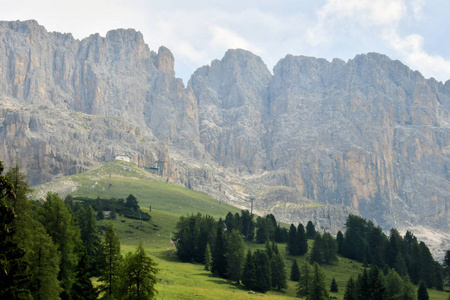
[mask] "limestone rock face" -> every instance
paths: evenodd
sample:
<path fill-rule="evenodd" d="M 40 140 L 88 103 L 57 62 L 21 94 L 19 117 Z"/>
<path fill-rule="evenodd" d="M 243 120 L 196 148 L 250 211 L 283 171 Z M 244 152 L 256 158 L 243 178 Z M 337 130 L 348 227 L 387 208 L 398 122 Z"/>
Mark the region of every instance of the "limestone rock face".
<path fill-rule="evenodd" d="M 34 185 L 60 176 L 82 172 L 119 154 L 127 154 L 141 167 L 147 166 L 157 160 L 166 160 L 165 176 L 192 189 L 203 191 L 216 198 L 244 208 L 250 208 L 250 198 L 254 198 L 255 211 L 261 214 L 273 213 L 280 220 L 297 223 L 313 219 L 317 226 L 334 232 L 341 230 L 347 215 L 351 212 L 373 220 L 385 229 L 421 227 L 421 231 L 435 230 L 450 231 L 450 121 L 450 81 L 443 83 L 428 79 L 399 62 L 375 53 L 360 55 L 346 62 L 338 59 L 331 61 L 309 57 L 288 55 L 279 61 L 271 74 L 261 58 L 245 50 L 228 50 L 224 57 L 198 69 L 185 87 L 181 79 L 175 78 L 173 54 L 166 47 L 160 47 L 157 53 L 149 49 L 140 33 L 132 29 L 111 30 L 105 37 L 95 34 L 80 41 L 67 34 L 48 32 L 35 21 L 0 22 L 0 157 L 9 168 L 18 161 Z"/>

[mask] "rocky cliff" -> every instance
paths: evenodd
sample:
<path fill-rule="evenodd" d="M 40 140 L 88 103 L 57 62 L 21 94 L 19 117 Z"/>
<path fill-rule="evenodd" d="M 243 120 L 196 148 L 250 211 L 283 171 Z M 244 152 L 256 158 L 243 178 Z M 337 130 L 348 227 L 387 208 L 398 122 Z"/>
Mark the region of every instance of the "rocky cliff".
<path fill-rule="evenodd" d="M 357 213 L 374 220 L 384 228 L 418 226 L 450 231 L 449 137 L 450 81 L 443 83 L 428 79 L 399 62 L 375 53 L 360 55 L 346 62 L 336 59 L 331 62 L 318 58 L 288 55 L 279 61 L 271 74 L 260 57 L 243 50 L 229 50 L 223 58 L 196 70 L 187 85 L 175 77 L 173 54 L 163 46 L 156 52 L 149 50 L 140 33 L 130 29 L 112 30 L 104 38 L 96 34 L 80 41 L 67 34 L 48 32 L 35 21 L 0 23 L 0 157 L 8 168 L 17 161 L 35 185 L 58 176 L 82 172 L 100 162 L 111 160 L 116 154 L 128 154 L 140 167 L 148 166 L 159 160 L 165 160 L 166 176 L 191 188 L 204 191 L 221 200 L 249 208 L 249 197 L 254 197 L 255 211 L 270 213 L 287 222 L 306 222 L 310 217 L 321 227 L 334 231 L 341 229 L 347 213 Z"/>

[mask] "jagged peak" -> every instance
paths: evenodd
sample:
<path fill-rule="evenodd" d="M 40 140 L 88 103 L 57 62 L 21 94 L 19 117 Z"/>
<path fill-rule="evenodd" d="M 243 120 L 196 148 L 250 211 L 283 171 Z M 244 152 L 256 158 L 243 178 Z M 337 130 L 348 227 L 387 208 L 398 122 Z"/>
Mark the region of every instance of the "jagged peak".
<path fill-rule="evenodd" d="M 168 48 L 164 46 L 160 46 L 158 50 L 158 54 L 157 55 L 155 64 L 156 68 L 160 71 L 170 72 L 174 72 L 174 57 L 172 53 Z"/>

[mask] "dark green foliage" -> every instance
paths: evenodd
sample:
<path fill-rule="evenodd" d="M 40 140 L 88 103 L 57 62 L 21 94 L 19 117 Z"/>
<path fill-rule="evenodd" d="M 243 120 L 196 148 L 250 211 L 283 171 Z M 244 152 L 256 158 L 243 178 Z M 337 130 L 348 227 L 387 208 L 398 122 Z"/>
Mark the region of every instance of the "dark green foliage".
<path fill-rule="evenodd" d="M 277 289 L 280 290 L 287 287 L 287 283 L 285 267 L 284 261 L 280 253 L 273 251 L 273 254 L 271 260 L 271 279 L 272 287 Z"/>
<path fill-rule="evenodd" d="M 217 227 L 216 223 L 212 217 L 207 215 L 203 217 L 199 212 L 199 214 L 186 217 L 182 215 L 176 225 L 176 231 L 174 234 L 174 238 L 176 242 L 177 255 L 180 260 L 184 262 L 196 261 L 202 263 L 204 260 L 204 256 L 207 244 L 214 245 L 216 233 L 215 231 Z M 221 226 L 222 230 L 223 232 L 223 226 Z"/>
<path fill-rule="evenodd" d="M 125 258 L 120 271 L 120 299 L 134 299 L 138 300 L 145 299 L 152 299 L 157 292 L 155 288 L 157 277 L 156 277 L 158 270 L 156 267 L 156 263 L 146 254 L 141 242 L 134 253 L 128 253 Z"/>
<path fill-rule="evenodd" d="M 112 220 L 116 220 L 117 218 L 116 210 L 115 207 L 112 207 L 110 213 L 110 219 Z"/>
<path fill-rule="evenodd" d="M 100 211 L 115 211 L 114 215 L 115 214 L 120 214 L 127 218 L 145 221 L 150 221 L 151 217 L 148 213 L 144 212 L 138 208 L 135 211 L 136 206 L 129 204 L 133 207 L 128 206 L 124 199 L 118 199 L 114 198 L 108 199 L 96 198 L 98 199 L 93 199 L 85 197 L 73 197 L 74 200 L 82 203 L 86 209 L 90 204 L 94 210 L 98 212 Z"/>
<path fill-rule="evenodd" d="M 239 230 L 239 228 L 235 228 L 234 225 L 234 215 L 230 212 L 228 212 L 225 218 L 224 224 L 225 223 L 227 227 L 227 231 L 232 232 L 234 228 L 235 229 Z"/>
<path fill-rule="evenodd" d="M 409 276 L 412 282 L 416 284 L 421 280 L 425 281 L 428 287 L 435 287 L 439 289 L 443 288 L 442 268 L 436 264 L 428 248 L 423 242 L 418 243 L 416 238 L 408 231 L 403 239 L 399 234 L 397 230 L 391 229 L 389 240 L 382 231 L 381 228 L 377 227 L 371 222 L 357 216 L 349 215 L 346 224 L 347 229 L 342 242 L 341 252 L 345 257 L 369 264 L 375 265 L 387 271 L 388 268 L 393 268 L 402 276 Z"/>
<path fill-rule="evenodd" d="M 100 283 L 100 289 L 103 293 L 103 299 L 113 299 L 118 290 L 118 280 L 119 276 L 120 266 L 122 262 L 122 256 L 120 252 L 120 241 L 115 232 L 112 224 L 110 223 L 107 228 L 105 235 L 104 241 L 102 245 L 104 261 L 102 265 L 101 274 L 99 278 Z"/>
<path fill-rule="evenodd" d="M 317 232 L 315 237 L 313 246 L 310 254 L 310 258 L 309 259 L 311 264 L 316 263 L 320 264 L 324 263 L 323 253 L 323 249 L 324 245 L 322 237 L 319 232 Z"/>
<path fill-rule="evenodd" d="M 343 300 L 357 300 L 358 298 L 357 294 L 358 296 L 357 288 L 356 284 L 352 276 L 347 282 Z"/>
<path fill-rule="evenodd" d="M 242 282 L 246 288 L 250 290 L 251 289 L 256 285 L 256 268 L 254 258 L 251 251 L 249 250 L 248 250 L 245 261 L 244 269 L 242 275 Z"/>
<path fill-rule="evenodd" d="M 447 250 L 444 257 L 443 266 L 443 274 L 444 280 L 445 278 L 450 286 L 450 250 Z"/>
<path fill-rule="evenodd" d="M 137 198 L 134 195 L 130 194 L 126 199 L 126 201 L 125 206 L 135 211 L 138 211 L 140 207 L 139 207 Z"/>
<path fill-rule="evenodd" d="M 63 289 L 62 297 L 68 297 L 71 293 L 71 289 L 75 279 L 76 272 L 75 270 L 79 259 L 76 247 L 81 244 L 80 233 L 79 229 L 76 225 L 73 217 L 61 198 L 56 193 L 48 193 L 46 200 L 42 208 L 41 221 L 48 233 L 52 238 L 58 249 L 61 254 L 61 260 L 59 278 L 61 281 Z"/>
<path fill-rule="evenodd" d="M 204 269 L 207 271 L 210 271 L 211 268 L 212 258 L 210 247 L 210 245 L 208 242 L 205 251 L 205 255 L 204 259 L 205 267 Z"/>
<path fill-rule="evenodd" d="M 297 231 L 294 243 L 295 247 L 295 255 L 303 255 L 307 253 L 308 249 L 307 238 L 306 233 L 304 227 L 300 222 L 297 228 Z"/>
<path fill-rule="evenodd" d="M 296 259 L 294 259 L 293 262 L 291 269 L 290 278 L 291 281 L 298 281 L 300 277 L 300 272 L 298 264 Z"/>
<path fill-rule="evenodd" d="M 379 270 L 377 266 L 373 266 L 370 270 L 369 275 L 369 283 L 370 289 L 371 299 L 377 300 L 381 300 L 386 298 L 387 293 L 386 292 L 386 285 L 384 279 L 383 273 Z"/>
<path fill-rule="evenodd" d="M 332 237 L 330 233 L 326 232 L 321 237 L 320 233 L 316 232 L 316 236 L 314 240 L 314 244 L 311 251 L 310 260 L 311 264 L 315 262 L 319 264 L 331 264 L 336 262 L 338 258 L 337 257 L 337 245 L 336 240 Z"/>
<path fill-rule="evenodd" d="M 288 235 L 287 246 L 288 252 L 292 255 L 303 255 L 307 253 L 308 249 L 307 239 L 306 234 L 304 227 L 300 222 L 297 229 L 293 224 L 291 224 Z"/>
<path fill-rule="evenodd" d="M 306 228 L 306 234 L 308 239 L 314 239 L 315 237 L 316 232 L 314 224 L 313 225 L 312 221 L 308 221 Z"/>
<path fill-rule="evenodd" d="M 254 254 L 255 272 L 255 285 L 252 289 L 256 291 L 264 293 L 270 290 L 271 286 L 271 268 L 269 259 L 265 251 L 258 250 L 257 249 Z"/>
<path fill-rule="evenodd" d="M 297 286 L 296 293 L 297 297 L 305 297 L 309 299 L 309 295 L 311 286 L 312 275 L 311 270 L 309 264 L 305 263 L 300 269 L 300 277 Z"/>
<path fill-rule="evenodd" d="M 332 281 L 330 285 L 330 291 L 332 292 L 336 292 L 337 294 L 338 290 L 338 286 L 334 277 L 333 277 Z"/>
<path fill-rule="evenodd" d="M 419 243 L 420 263 L 421 269 L 420 273 L 420 277 L 426 284 L 428 288 L 430 288 L 436 285 L 436 280 L 437 280 L 435 272 L 435 267 L 434 260 L 427 246 L 422 242 Z"/>
<path fill-rule="evenodd" d="M 386 293 L 388 299 L 414 300 L 415 298 L 414 289 L 408 277 L 405 276 L 403 280 L 399 275 L 394 269 L 390 269 L 388 274 L 386 276 Z"/>
<path fill-rule="evenodd" d="M 17 229 L 16 223 L 18 222 L 18 218 L 16 214 L 15 209 L 19 200 L 16 194 L 14 185 L 11 179 L 2 175 L 3 171 L 3 166 L 0 160 L 0 298 L 5 299 L 31 299 L 30 290 L 26 287 L 27 279 L 27 270 L 28 264 L 25 258 L 25 252 L 16 241 Z"/>
<path fill-rule="evenodd" d="M 344 237 L 341 231 L 338 231 L 336 238 L 337 244 L 338 245 L 338 249 L 337 253 L 342 254 L 343 248 Z"/>
<path fill-rule="evenodd" d="M 105 217 L 103 210 L 100 210 L 98 211 L 96 216 L 97 220 L 103 220 Z"/>
<path fill-rule="evenodd" d="M 278 224 L 276 228 L 275 227 L 275 231 L 274 238 L 275 242 L 280 243 L 286 243 L 288 239 L 288 232 L 286 228 L 281 228 L 279 224 Z"/>
<path fill-rule="evenodd" d="M 322 237 L 322 255 L 323 263 L 327 264 L 331 264 L 337 262 L 338 258 L 337 257 L 337 250 L 338 248 L 336 240 L 332 237 L 330 233 L 326 232 L 325 232 Z"/>
<path fill-rule="evenodd" d="M 242 272 L 244 267 L 245 259 L 244 255 L 245 253 L 245 246 L 244 241 L 239 230 L 233 230 L 229 236 L 227 240 L 227 251 L 225 255 L 227 264 L 226 273 L 228 278 L 232 281 L 235 281 L 239 286 L 242 276 Z"/>
<path fill-rule="evenodd" d="M 314 263 L 312 271 L 310 290 L 308 299 L 315 300 L 327 300 L 328 298 L 328 293 L 325 284 L 325 277 L 320 267 L 317 263 Z"/>
<path fill-rule="evenodd" d="M 257 227 L 256 241 L 259 243 L 264 243 L 269 240 L 273 240 L 275 235 L 275 230 L 277 226 L 275 217 L 271 214 L 270 214 L 265 217 L 266 218 L 258 217 L 257 216 L 256 229 Z"/>
<path fill-rule="evenodd" d="M 242 231 L 241 231 L 246 241 L 251 241 L 255 238 L 254 237 L 255 224 L 253 219 L 254 215 L 252 214 L 247 210 L 242 210 L 241 213 L 241 217 Z"/>
<path fill-rule="evenodd" d="M 423 281 L 421 281 L 419 285 L 419 287 L 417 293 L 417 300 L 429 300 L 429 296 L 427 290 L 427 284 Z"/>
<path fill-rule="evenodd" d="M 98 298 L 98 291 L 94 287 L 91 281 L 89 276 L 90 272 L 89 260 L 86 251 L 82 251 L 76 270 L 76 274 L 75 281 L 72 287 L 71 296 L 71 300 L 94 300 Z"/>
<path fill-rule="evenodd" d="M 295 247 L 295 242 L 297 233 L 297 230 L 294 224 L 291 224 L 290 227 L 288 235 L 287 248 L 289 254 L 294 255 L 295 252 L 296 254 Z"/>
<path fill-rule="evenodd" d="M 60 268 L 60 254 L 52 239 L 47 233 L 44 228 L 43 225 L 33 220 L 32 224 L 35 229 L 34 233 L 29 239 L 31 248 L 32 250 L 28 252 L 29 270 L 29 285 L 34 299 L 48 300 L 59 299 L 59 295 L 62 290 L 58 276 Z"/>
<path fill-rule="evenodd" d="M 227 258 L 225 255 L 227 252 L 227 244 L 226 235 L 224 234 L 224 230 L 222 226 L 218 225 L 217 230 L 216 238 L 214 246 L 212 253 L 212 263 L 211 272 L 221 277 L 226 278 L 227 270 Z"/>
<path fill-rule="evenodd" d="M 97 220 L 95 216 L 95 212 L 90 205 L 87 209 L 81 209 L 77 212 L 78 220 L 78 224 L 80 228 L 80 232 L 81 238 L 86 249 L 88 259 L 88 263 L 90 267 L 89 271 L 92 276 L 98 276 L 99 265 L 102 258 L 101 240 L 100 235 L 98 231 Z"/>

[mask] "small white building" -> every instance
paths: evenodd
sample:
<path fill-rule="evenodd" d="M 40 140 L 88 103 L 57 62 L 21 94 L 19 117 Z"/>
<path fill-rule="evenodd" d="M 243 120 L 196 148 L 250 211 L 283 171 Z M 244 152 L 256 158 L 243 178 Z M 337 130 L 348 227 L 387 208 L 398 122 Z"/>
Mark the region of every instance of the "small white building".
<path fill-rule="evenodd" d="M 115 160 L 129 162 L 131 162 L 131 157 L 127 155 L 116 155 L 115 158 Z"/>

